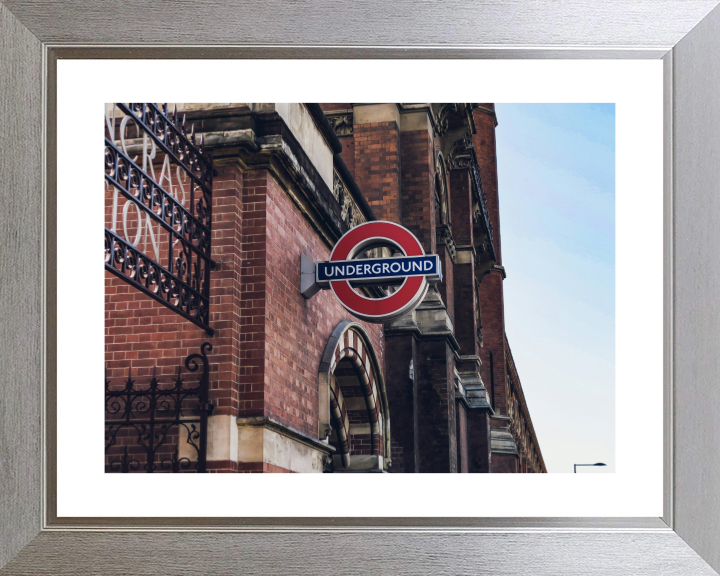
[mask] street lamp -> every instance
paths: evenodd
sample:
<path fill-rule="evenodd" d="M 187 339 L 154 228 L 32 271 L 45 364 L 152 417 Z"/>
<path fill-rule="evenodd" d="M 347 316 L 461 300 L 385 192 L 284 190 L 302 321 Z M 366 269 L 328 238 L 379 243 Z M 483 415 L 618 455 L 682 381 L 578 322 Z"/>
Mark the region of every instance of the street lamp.
<path fill-rule="evenodd" d="M 577 467 L 580 466 L 607 466 L 607 464 L 603 463 L 596 463 L 594 464 L 574 464 L 574 473 L 577 473 Z"/>

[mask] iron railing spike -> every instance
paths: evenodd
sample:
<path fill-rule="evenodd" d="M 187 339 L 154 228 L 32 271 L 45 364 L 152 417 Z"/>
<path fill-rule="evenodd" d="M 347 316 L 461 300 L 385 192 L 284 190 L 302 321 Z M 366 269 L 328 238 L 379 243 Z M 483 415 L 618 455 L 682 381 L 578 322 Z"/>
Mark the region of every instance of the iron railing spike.
<path fill-rule="evenodd" d="M 211 343 L 204 342 L 199 353 L 192 354 L 185 359 L 185 367 L 191 372 L 197 372 L 199 360 L 202 364 L 202 375 L 197 386 L 192 388 L 183 388 L 179 382 L 174 389 L 159 388 L 155 382 L 148 388 L 143 387 L 135 388 L 128 383 L 123 391 L 105 389 L 106 409 L 105 432 L 106 436 L 105 455 L 109 460 L 105 467 L 113 472 L 138 472 L 153 473 L 161 469 L 176 472 L 186 469 L 190 471 L 191 459 L 179 457 L 179 439 L 170 445 L 175 449 L 169 459 L 163 460 L 158 448 L 173 427 L 188 426 L 188 443 L 196 450 L 197 460 L 192 470 L 201 473 L 207 472 L 207 420 L 213 409 L 213 405 L 209 399 L 209 367 L 207 352 L 212 350 Z M 118 433 L 124 430 L 133 430 L 137 433 L 136 442 L 132 445 L 134 452 L 130 455 L 127 442 L 118 446 Z M 125 397 L 128 409 L 121 413 L 117 409 L 117 401 L 111 399 Z M 185 408 L 199 412 L 190 416 L 184 412 Z M 153 379 L 157 378 L 157 364 L 153 368 Z M 157 455 L 161 456 L 160 466 L 154 462 Z M 182 363 L 178 367 L 178 377 L 180 380 L 182 367 Z M 129 379 L 132 374 L 132 366 L 128 366 Z M 133 436 L 122 432 L 121 438 Z M 173 464 L 169 469 L 168 460 Z"/>

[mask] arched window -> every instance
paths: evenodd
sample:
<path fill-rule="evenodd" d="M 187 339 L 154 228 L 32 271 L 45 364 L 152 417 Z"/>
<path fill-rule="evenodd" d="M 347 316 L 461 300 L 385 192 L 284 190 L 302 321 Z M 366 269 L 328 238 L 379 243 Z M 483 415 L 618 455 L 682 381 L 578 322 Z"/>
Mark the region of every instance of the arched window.
<path fill-rule="evenodd" d="M 344 320 L 337 325 L 327 343 L 320 367 L 320 414 L 321 438 L 327 438 L 336 449 L 331 469 L 336 472 L 349 471 L 361 471 L 376 472 L 385 470 L 390 464 L 390 426 L 384 380 L 378 363 L 377 356 L 367 333 L 359 323 L 348 320 Z"/>

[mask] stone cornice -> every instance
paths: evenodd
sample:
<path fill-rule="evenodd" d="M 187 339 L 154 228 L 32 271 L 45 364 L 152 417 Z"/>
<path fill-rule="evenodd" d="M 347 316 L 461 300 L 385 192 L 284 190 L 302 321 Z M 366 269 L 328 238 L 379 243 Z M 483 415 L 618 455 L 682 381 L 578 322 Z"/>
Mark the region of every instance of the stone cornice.
<path fill-rule="evenodd" d="M 266 428 L 327 454 L 331 454 L 337 450 L 334 447 L 307 434 L 284 424 L 272 418 L 261 416 L 257 417 L 253 417 L 237 418 L 237 426 L 242 427 L 249 426 Z"/>
<path fill-rule="evenodd" d="M 483 410 L 488 411 L 490 415 L 494 415 L 494 411 L 488 400 L 487 391 L 482 380 L 479 370 L 479 357 L 475 356 L 460 357 L 460 358 L 469 359 L 477 359 L 478 363 L 474 369 L 466 370 L 456 369 L 455 373 L 460 380 L 464 390 L 463 394 L 466 407 L 470 410 L 474 411 Z"/>
<path fill-rule="evenodd" d="M 500 273 L 503 279 L 507 277 L 505 268 L 501 265 L 495 264 L 490 269 L 490 271 Z"/>
<path fill-rule="evenodd" d="M 401 115 L 418 111 L 423 110 L 425 111 L 429 119 L 433 137 L 438 135 L 438 130 L 437 117 L 432 107 L 432 104 L 427 103 L 423 104 L 400 104 L 398 105 Z"/>
<path fill-rule="evenodd" d="M 343 219 L 343 208 L 282 117 L 270 106 L 251 105 L 229 110 L 193 110 L 188 112 L 196 126 L 196 136 L 204 135 L 205 147 L 214 149 L 215 165 L 236 162 L 243 170 L 268 169 L 281 184 L 288 195 L 309 220 L 328 246 L 332 247 L 335 243 L 348 229 L 348 218 Z M 338 153 L 333 158 L 333 165 L 349 194 L 348 199 L 356 213 L 363 216 L 357 220 L 374 220 L 375 216 Z M 325 118 L 326 129 L 332 129 Z M 346 201 L 345 212 L 347 217 L 348 207 Z"/>
<path fill-rule="evenodd" d="M 447 340 L 454 352 L 455 351 L 460 349 L 459 343 L 457 341 L 453 332 L 449 331 L 440 331 L 429 333 L 423 333 L 417 325 L 405 325 L 399 326 L 389 325 L 385 325 L 385 335 L 389 337 L 406 334 L 410 334 L 418 340 L 425 340 L 429 341 L 436 340 Z"/>
<path fill-rule="evenodd" d="M 385 336 L 390 336 L 402 334 L 411 334 L 419 340 L 446 340 L 455 354 L 461 349 L 454 334 L 454 328 L 448 315 L 446 307 L 435 287 L 430 287 L 422 303 L 414 310 L 406 314 L 390 324 L 385 324 Z"/>
<path fill-rule="evenodd" d="M 506 427 L 496 427 L 491 425 L 491 450 L 493 454 L 506 454 L 518 456 L 517 446 L 511 432 Z"/>

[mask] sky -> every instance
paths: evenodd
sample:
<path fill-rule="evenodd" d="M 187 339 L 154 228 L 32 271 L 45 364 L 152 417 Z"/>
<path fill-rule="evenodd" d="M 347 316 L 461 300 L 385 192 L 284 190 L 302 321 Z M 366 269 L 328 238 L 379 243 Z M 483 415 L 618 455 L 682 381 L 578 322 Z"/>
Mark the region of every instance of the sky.
<path fill-rule="evenodd" d="M 496 104 L 498 125 L 496 130 L 502 259 L 507 275 L 504 286 L 506 332 L 548 472 L 573 472 L 573 464 L 606 463 L 607 467 L 580 467 L 578 473 L 614 472 L 615 456 L 615 104 Z"/>

